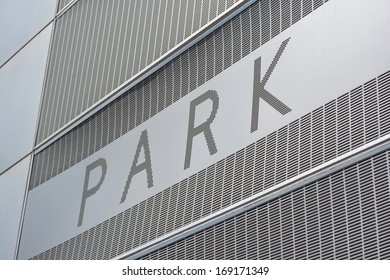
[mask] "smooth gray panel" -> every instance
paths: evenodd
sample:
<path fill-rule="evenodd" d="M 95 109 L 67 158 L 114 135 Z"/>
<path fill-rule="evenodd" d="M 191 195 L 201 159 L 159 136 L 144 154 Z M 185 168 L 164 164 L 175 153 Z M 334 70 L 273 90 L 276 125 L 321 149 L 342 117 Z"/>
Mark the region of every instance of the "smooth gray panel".
<path fill-rule="evenodd" d="M 19 227 L 27 181 L 28 171 L 30 160 L 30 156 L 27 157 L 12 168 L 0 176 L 0 255 L 0 259 L 15 259 L 15 251 Z"/>
<path fill-rule="evenodd" d="M 6 61 L 43 28 L 53 19 L 57 0 L 2 0 L 0 3 L 0 32 L 1 36 L 0 53 L 0 66 Z"/>
<path fill-rule="evenodd" d="M 47 57 L 52 24 L 45 29 L 39 35 L 24 48 L 11 60 L 0 69 L 0 129 L 1 133 L 0 144 L 0 173 L 27 154 L 31 152 L 33 145 L 39 105 Z"/>

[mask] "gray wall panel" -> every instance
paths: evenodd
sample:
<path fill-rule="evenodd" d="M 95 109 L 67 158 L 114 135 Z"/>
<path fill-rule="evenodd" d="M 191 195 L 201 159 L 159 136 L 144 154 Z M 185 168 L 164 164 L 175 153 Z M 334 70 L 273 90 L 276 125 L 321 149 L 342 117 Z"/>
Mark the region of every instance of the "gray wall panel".
<path fill-rule="evenodd" d="M 4 63 L 29 41 L 54 18 L 56 2 L 56 0 L 41 0 L 37 1 L 25 0 L 20 0 L 16 1 L 10 0 L 4 0 L 0 2 L 0 33 L 2 37 L 0 47 L 0 67 Z"/>
<path fill-rule="evenodd" d="M 31 157 L 28 156 L 10 169 L 8 170 L 0 176 L 0 225 L 1 229 L 0 234 L 0 259 L 14 259 L 16 258 L 15 254 L 19 232 L 19 228 L 22 214 L 24 199 L 26 191 L 29 166 Z"/>
<path fill-rule="evenodd" d="M 39 103 L 42 91 L 46 64 L 52 25 L 50 25 L 30 42 L 13 58 L 0 68 L 0 129 L 1 133 L 0 148 L 0 173 L 19 160 L 31 152 L 33 148 L 36 124 L 38 119 L 38 115 Z"/>
<path fill-rule="evenodd" d="M 77 2 L 56 21 L 55 34 L 48 73 L 48 79 L 45 89 L 38 139 L 38 143 L 62 127 L 124 82 L 132 77 L 216 17 L 216 6 L 221 3 L 225 8 L 220 13 L 232 6 L 236 1 L 229 1 L 225 0 L 213 1 L 200 0 L 194 1 L 142 1 L 138 0 L 130 1 L 101 1 L 82 0 Z M 60 1 L 59 6 L 65 5 L 67 1 Z"/>

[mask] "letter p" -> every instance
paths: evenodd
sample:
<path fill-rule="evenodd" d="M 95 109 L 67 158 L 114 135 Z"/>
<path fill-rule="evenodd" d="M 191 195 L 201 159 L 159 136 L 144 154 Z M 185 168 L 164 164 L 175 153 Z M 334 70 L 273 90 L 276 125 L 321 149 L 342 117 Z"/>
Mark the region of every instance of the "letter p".
<path fill-rule="evenodd" d="M 101 185 L 104 180 L 106 174 L 107 168 L 106 160 L 104 158 L 100 158 L 86 167 L 86 171 L 85 176 L 83 192 L 82 196 L 78 222 L 78 227 L 80 227 L 82 223 L 85 207 L 86 199 L 95 194 L 99 189 Z M 100 166 L 102 170 L 100 179 L 96 186 L 92 187 L 93 188 L 88 189 L 90 175 L 91 171 Z"/>

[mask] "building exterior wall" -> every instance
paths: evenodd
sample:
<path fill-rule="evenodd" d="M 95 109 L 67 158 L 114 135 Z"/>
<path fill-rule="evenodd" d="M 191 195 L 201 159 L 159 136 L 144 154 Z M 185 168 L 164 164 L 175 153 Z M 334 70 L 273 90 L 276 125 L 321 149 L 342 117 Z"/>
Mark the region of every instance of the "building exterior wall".
<path fill-rule="evenodd" d="M 56 3 L 54 0 L 46 0 L 42 1 L 1 1 L 0 6 L 0 32 L 1 36 L 0 57 L 0 128 L 1 132 L 0 143 L 0 225 L 1 229 L 0 238 L 0 259 L 15 259 L 17 252 L 17 246 L 20 235 L 21 220 L 26 199 L 26 188 L 28 181 L 30 164 L 35 143 L 35 137 L 39 108 L 52 28 Z"/>
<path fill-rule="evenodd" d="M 79 1 L 58 1 L 57 14 L 37 36 L 0 68 L 0 90 L 5 93 L 11 86 L 6 81 L 6 71 L 22 57 L 24 52 L 46 38 L 41 57 L 35 57 L 40 64 L 39 86 L 23 111 L 36 110 L 28 120 L 38 124 L 34 130 L 8 134 L 30 144 L 13 146 L 22 153 L 10 152 L 18 163 L 12 168 L 13 160 L 5 161 L 0 183 L 7 192 L 18 166 L 23 164 L 26 185 L 18 178 L 19 221 L 10 235 L 15 237 L 15 256 L 20 259 L 109 259 L 113 258 L 172 259 L 388 259 L 390 233 L 387 229 L 390 217 L 389 168 L 390 57 L 387 48 L 390 38 L 386 28 L 390 23 L 386 11 L 389 7 L 388 2 L 303 0 L 217 1 Z"/>

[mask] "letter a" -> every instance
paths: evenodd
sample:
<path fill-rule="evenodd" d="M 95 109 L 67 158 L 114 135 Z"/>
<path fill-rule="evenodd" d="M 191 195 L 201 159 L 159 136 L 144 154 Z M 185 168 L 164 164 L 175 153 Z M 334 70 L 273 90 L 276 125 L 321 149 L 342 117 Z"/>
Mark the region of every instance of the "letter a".
<path fill-rule="evenodd" d="M 146 171 L 148 188 L 151 188 L 153 185 L 153 180 L 150 153 L 148 139 L 147 130 L 143 130 L 141 134 L 140 138 L 134 158 L 130 172 L 124 189 L 120 203 L 123 203 L 126 199 L 129 187 L 131 183 L 132 178 L 138 173 L 144 170 Z M 145 161 L 139 164 L 137 164 L 140 154 L 142 146 L 143 147 L 144 153 Z"/>

